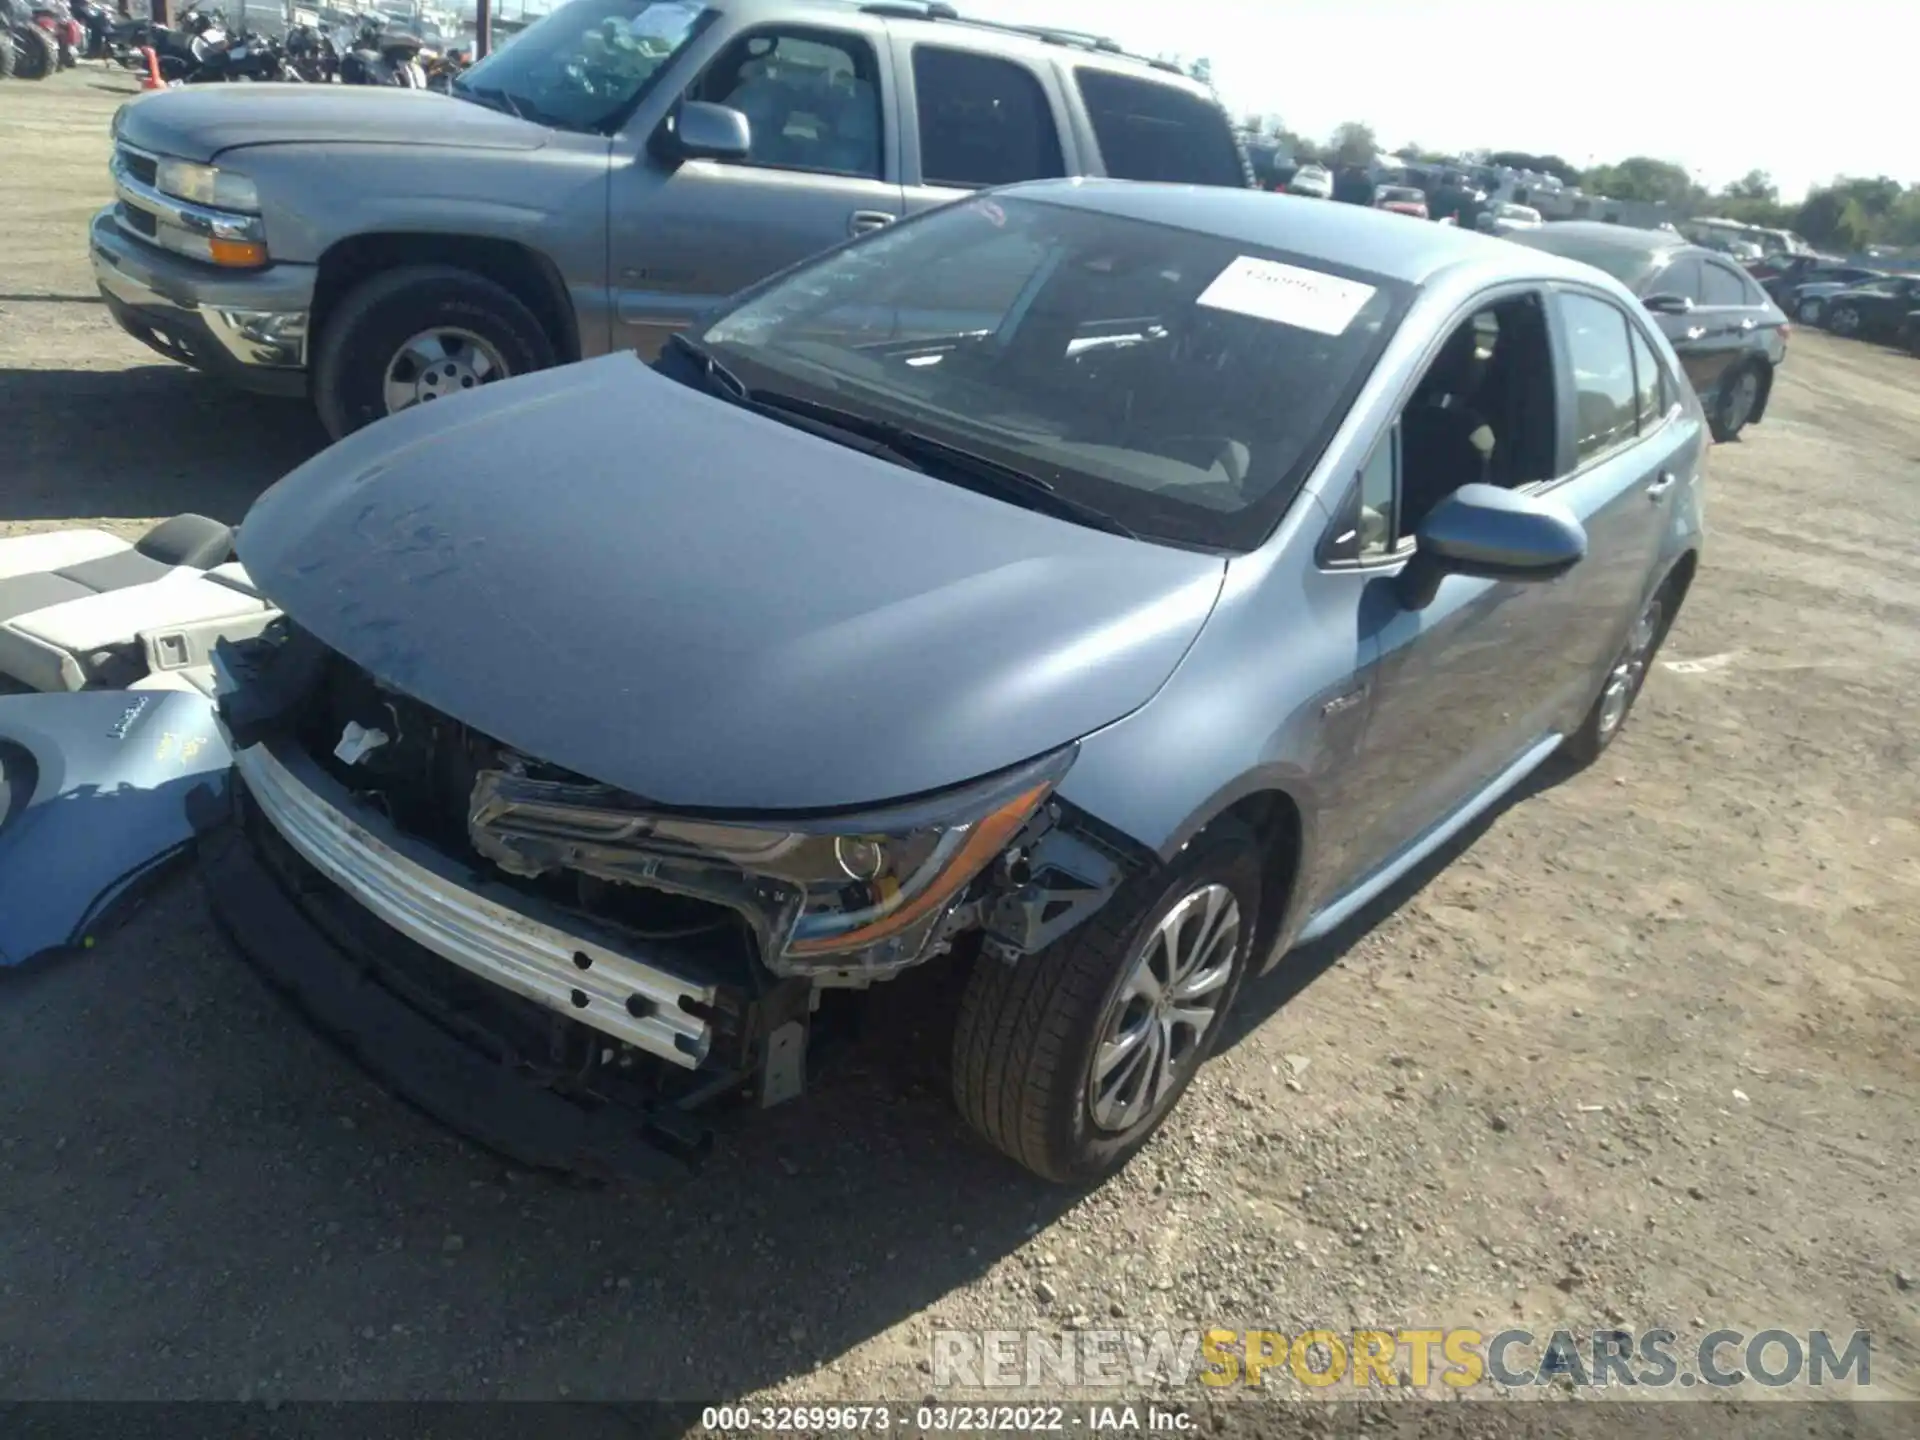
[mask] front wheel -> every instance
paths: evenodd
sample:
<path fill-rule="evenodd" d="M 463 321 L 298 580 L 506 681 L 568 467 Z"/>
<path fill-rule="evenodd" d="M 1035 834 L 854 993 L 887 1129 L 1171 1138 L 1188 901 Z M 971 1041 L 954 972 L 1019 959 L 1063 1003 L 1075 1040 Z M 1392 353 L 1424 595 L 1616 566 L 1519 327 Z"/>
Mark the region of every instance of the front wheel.
<path fill-rule="evenodd" d="M 1860 314 L 1854 306 L 1846 304 L 1832 306 L 1828 316 L 1827 327 L 1835 334 L 1847 337 L 1855 336 L 1860 328 Z"/>
<path fill-rule="evenodd" d="M 1261 858 L 1257 838 L 1225 821 L 1213 826 L 1166 868 L 1135 878 L 1114 895 L 1104 910 L 1040 953 L 1007 964 L 985 955 L 977 961 L 960 1007 L 954 1041 L 953 1083 L 956 1105 L 971 1127 L 1014 1160 L 1045 1179 L 1068 1184 L 1088 1184 L 1116 1170 L 1158 1130 L 1217 1041 L 1247 965 L 1261 897 Z"/>
<path fill-rule="evenodd" d="M 504 287 L 469 271 L 447 266 L 407 266 L 370 277 L 347 295 L 327 321 L 318 346 L 312 382 L 316 408 L 331 437 L 337 439 L 385 416 L 517 375 L 549 367 L 557 360 L 552 341 L 528 307 Z"/>

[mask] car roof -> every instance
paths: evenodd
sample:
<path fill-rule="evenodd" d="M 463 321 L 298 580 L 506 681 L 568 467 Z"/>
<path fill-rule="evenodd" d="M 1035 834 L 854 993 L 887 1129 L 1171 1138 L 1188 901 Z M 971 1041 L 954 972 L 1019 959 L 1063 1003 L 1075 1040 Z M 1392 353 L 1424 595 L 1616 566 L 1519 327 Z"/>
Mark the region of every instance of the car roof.
<path fill-rule="evenodd" d="M 1026 182 L 1001 193 L 1174 226 L 1336 263 L 1420 287 L 1443 271 L 1467 264 L 1495 275 L 1504 270 L 1515 276 L 1590 280 L 1591 268 L 1543 250 L 1522 249 L 1505 240 L 1453 226 L 1409 224 L 1406 219 L 1366 206 L 1306 199 L 1257 190 L 1081 178 Z"/>
<path fill-rule="evenodd" d="M 1019 53 L 1065 49 L 1076 52 L 1073 64 L 1092 64 L 1125 71 L 1151 70 L 1155 81 L 1212 98 L 1212 91 L 1171 60 L 1130 52 L 1108 36 L 1074 30 L 1069 27 L 1017 23 L 966 14 L 963 1 L 958 5 L 939 0 L 717 0 L 720 7 L 731 13 L 757 18 L 763 11 L 767 19 L 791 18 L 798 12 L 815 11 L 832 14 L 863 13 L 886 21 L 889 26 L 906 26 L 904 33 L 921 39 L 942 29 L 979 38 L 983 32 L 991 37 L 995 46 Z"/>

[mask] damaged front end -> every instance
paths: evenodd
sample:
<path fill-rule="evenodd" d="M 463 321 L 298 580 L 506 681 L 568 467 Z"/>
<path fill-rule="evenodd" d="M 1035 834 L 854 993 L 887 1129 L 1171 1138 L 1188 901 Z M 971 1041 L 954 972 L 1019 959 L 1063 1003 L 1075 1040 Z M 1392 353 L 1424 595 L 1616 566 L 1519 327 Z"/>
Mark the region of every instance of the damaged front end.
<path fill-rule="evenodd" d="M 240 841 L 265 862 L 284 896 L 347 957 L 349 970 L 449 1038 L 581 1114 L 635 1116 L 652 1146 L 690 1156 L 705 1142 L 694 1112 L 727 1095 L 776 1104 L 801 1093 L 824 996 L 865 987 L 963 946 L 1005 964 L 1045 946 L 1093 912 L 1143 858 L 1075 813 L 1053 793 L 1076 753 L 1071 745 L 963 788 L 918 800 L 829 816 L 684 816 L 520 753 L 388 687 L 283 619 L 257 640 L 222 647 L 216 657 L 221 713 L 235 756 Z M 499 1104 L 441 1078 L 432 1097 L 425 1081 L 395 1086 L 454 1126 L 519 1157 L 576 1169 L 596 1169 L 500 1134 Z M 357 1034 L 351 1048 L 393 1081 L 377 1035 Z M 275 979 L 295 992 L 316 988 L 291 972 L 283 952 Z M 553 1118 L 522 1124 L 525 1133 L 566 1129 Z M 239 938 L 258 963 L 275 945 Z"/>

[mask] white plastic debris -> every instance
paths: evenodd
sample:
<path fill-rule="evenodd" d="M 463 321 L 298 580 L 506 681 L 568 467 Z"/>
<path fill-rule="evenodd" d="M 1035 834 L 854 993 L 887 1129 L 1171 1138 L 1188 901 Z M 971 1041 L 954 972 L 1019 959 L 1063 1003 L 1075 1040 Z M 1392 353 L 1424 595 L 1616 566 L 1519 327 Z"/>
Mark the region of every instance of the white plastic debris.
<path fill-rule="evenodd" d="M 357 722 L 350 721 L 346 725 L 334 750 L 335 757 L 348 766 L 357 765 L 366 755 L 390 742 L 390 738 L 382 729 L 366 729 Z"/>

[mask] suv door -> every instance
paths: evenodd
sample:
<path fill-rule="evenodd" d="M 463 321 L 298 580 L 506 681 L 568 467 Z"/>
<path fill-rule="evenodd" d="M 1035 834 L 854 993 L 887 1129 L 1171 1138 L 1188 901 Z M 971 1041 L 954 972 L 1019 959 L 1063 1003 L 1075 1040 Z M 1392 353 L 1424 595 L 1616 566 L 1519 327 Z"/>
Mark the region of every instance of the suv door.
<path fill-rule="evenodd" d="M 850 237 L 897 219 L 902 207 L 891 54 L 884 22 L 853 14 L 842 24 L 769 24 L 750 27 L 728 38 L 681 96 L 731 106 L 748 116 L 753 150 L 745 161 L 665 161 L 652 153 L 652 133 L 625 133 L 616 141 L 609 196 L 609 256 L 615 303 L 614 348 L 631 347 L 650 359 L 669 335 L 737 291 Z"/>
<path fill-rule="evenodd" d="M 1028 63 L 1024 58 L 970 43 L 973 37 L 958 33 L 950 40 L 894 36 L 894 54 L 901 95 L 900 122 L 904 206 L 909 214 L 929 209 L 982 188 L 1085 173 L 1066 122 L 1067 110 L 1052 68 Z"/>

